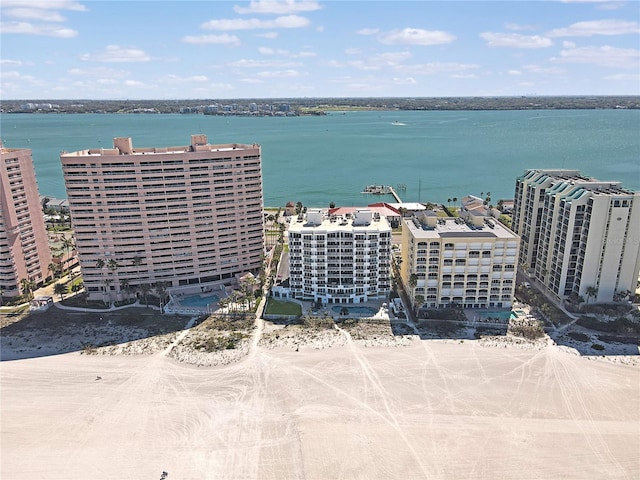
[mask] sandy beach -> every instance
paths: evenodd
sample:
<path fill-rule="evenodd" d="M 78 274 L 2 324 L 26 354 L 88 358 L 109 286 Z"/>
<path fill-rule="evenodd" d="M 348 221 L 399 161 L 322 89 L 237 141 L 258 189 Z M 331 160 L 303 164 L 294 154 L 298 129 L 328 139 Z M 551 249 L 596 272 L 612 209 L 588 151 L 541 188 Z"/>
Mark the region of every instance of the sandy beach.
<path fill-rule="evenodd" d="M 235 349 L 212 352 L 199 351 L 203 331 L 215 329 L 216 325 L 201 325 L 134 339 L 90 349 L 74 349 L 58 355 L 29 353 L 17 339 L 2 337 L 4 361 L 0 364 L 2 429 L 1 472 L 2 479 L 158 479 L 166 472 L 166 479 L 453 479 L 464 478 L 507 479 L 640 478 L 640 369 L 636 362 L 596 361 L 548 338 L 532 343 L 508 337 L 426 339 L 408 329 L 403 336 L 389 325 L 346 324 L 332 328 L 305 329 L 259 321 L 257 326 L 242 331 Z M 45 339 L 30 338 L 30 342 L 46 344 Z"/>

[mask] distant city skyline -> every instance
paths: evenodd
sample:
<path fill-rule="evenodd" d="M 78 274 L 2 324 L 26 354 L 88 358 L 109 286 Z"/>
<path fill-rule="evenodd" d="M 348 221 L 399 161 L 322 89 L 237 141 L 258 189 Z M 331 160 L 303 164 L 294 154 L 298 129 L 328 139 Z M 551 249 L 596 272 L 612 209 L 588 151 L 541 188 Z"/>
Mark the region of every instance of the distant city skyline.
<path fill-rule="evenodd" d="M 640 95 L 640 3 L 635 1 L 414 1 L 364 1 L 266 0 L 218 2 L 178 1 L 2 0 L 0 94 L 3 99 L 177 99 L 220 98 L 506 96 L 533 95 Z"/>

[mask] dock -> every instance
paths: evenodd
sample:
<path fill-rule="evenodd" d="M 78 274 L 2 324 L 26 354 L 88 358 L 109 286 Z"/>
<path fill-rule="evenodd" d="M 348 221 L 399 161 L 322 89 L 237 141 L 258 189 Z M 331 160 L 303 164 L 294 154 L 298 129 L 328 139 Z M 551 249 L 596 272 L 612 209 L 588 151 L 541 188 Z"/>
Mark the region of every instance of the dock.
<path fill-rule="evenodd" d="M 396 192 L 393 187 L 389 186 L 389 193 L 393 196 L 397 203 L 402 203 L 402 201 Z"/>

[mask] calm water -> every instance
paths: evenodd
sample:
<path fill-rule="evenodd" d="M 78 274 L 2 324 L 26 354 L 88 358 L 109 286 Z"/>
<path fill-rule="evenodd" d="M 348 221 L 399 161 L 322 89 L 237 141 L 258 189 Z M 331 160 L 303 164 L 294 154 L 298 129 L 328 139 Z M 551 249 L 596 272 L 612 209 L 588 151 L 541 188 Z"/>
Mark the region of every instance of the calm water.
<path fill-rule="evenodd" d="M 527 168 L 571 168 L 602 180 L 618 180 L 629 189 L 640 190 L 640 110 L 576 110 L 572 111 L 386 112 L 357 112 L 335 113 L 322 117 L 247 118 L 192 115 L 71 115 L 25 114 L 3 115 L 0 134 L 7 147 L 32 149 L 41 195 L 66 198 L 59 158 L 60 152 L 112 146 L 113 137 L 132 137 L 134 147 L 189 145 L 191 134 L 205 133 L 211 143 L 258 143 L 262 145 L 265 206 L 281 206 L 290 200 L 321 208 L 332 202 L 342 206 L 361 205 L 381 200 L 394 201 L 390 196 L 367 196 L 360 193 L 367 184 L 406 185 L 406 190 L 399 192 L 404 201 L 443 202 L 450 198 L 491 191 L 493 203 L 513 197 L 515 178 Z"/>

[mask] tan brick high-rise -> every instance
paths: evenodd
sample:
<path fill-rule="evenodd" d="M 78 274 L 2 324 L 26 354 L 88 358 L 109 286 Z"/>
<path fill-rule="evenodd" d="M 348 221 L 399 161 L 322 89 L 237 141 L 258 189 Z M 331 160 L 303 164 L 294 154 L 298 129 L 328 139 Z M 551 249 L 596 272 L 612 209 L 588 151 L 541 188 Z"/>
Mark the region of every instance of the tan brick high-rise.
<path fill-rule="evenodd" d="M 143 284 L 152 286 L 158 282 L 167 282 L 171 291 L 189 293 L 198 292 L 231 282 L 235 276 L 248 272 L 256 273 L 262 265 L 263 243 L 263 201 L 260 145 L 238 144 L 209 145 L 206 135 L 191 135 L 191 145 L 154 148 L 134 148 L 131 138 L 115 138 L 113 149 L 95 149 L 60 154 L 71 216 L 76 238 L 76 245 L 85 285 L 92 298 L 102 299 L 106 292 L 113 299 L 123 298 L 125 289 L 136 289 Z"/>
<path fill-rule="evenodd" d="M 0 140 L 0 287 L 2 297 L 15 297 L 22 294 L 20 284 L 21 280 L 28 280 L 37 286 L 41 285 L 48 275 L 48 267 L 52 259 L 37 185 L 31 149 L 5 148 Z"/>

